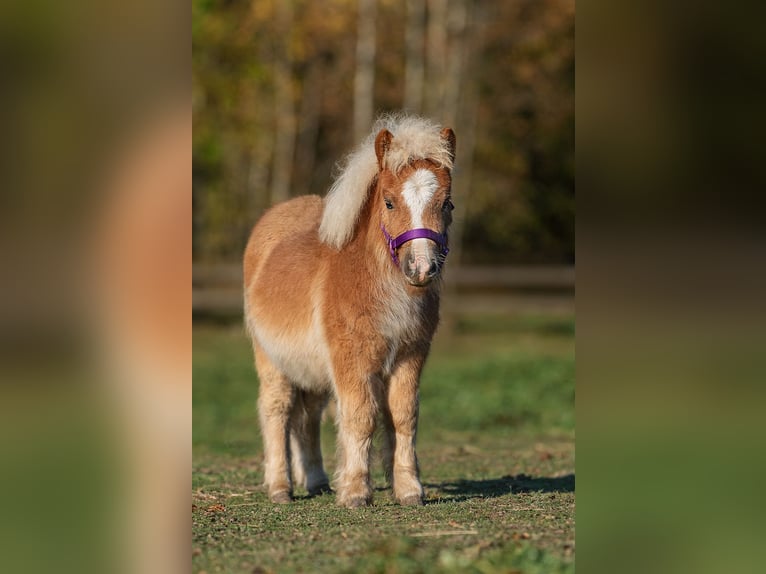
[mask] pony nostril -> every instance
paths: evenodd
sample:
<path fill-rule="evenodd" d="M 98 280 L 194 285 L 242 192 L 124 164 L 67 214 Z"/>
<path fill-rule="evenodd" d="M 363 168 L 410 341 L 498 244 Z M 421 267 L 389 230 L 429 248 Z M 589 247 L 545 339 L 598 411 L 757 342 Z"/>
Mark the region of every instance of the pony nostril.
<path fill-rule="evenodd" d="M 438 272 L 438 265 L 436 261 L 432 261 L 429 268 L 428 272 L 428 276 L 430 277 L 434 277 Z"/>

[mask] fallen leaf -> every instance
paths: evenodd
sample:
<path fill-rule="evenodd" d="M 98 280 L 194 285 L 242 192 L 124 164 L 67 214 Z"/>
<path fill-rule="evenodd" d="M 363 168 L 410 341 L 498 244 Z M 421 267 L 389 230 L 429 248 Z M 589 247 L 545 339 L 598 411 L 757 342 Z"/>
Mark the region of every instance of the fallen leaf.
<path fill-rule="evenodd" d="M 523 539 L 524 540 L 531 538 L 531 536 L 528 532 L 524 532 L 520 533 L 517 532 L 513 533 L 512 538 L 515 540 Z"/>

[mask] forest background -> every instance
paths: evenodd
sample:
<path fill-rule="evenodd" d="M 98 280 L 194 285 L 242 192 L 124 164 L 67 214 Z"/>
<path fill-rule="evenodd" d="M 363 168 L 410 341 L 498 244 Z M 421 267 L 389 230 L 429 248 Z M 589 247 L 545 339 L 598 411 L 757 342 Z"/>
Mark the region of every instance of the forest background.
<path fill-rule="evenodd" d="M 193 257 L 196 262 L 238 262 L 251 227 L 269 205 L 305 193 L 324 195 L 335 173 L 335 164 L 367 134 L 377 114 L 401 110 L 424 115 L 456 130 L 458 143 L 453 189 L 456 200 L 456 224 L 452 229 L 453 264 L 570 264 L 574 262 L 574 6 L 573 0 L 518 0 L 511 2 L 452 0 L 293 0 L 193 0 Z"/>

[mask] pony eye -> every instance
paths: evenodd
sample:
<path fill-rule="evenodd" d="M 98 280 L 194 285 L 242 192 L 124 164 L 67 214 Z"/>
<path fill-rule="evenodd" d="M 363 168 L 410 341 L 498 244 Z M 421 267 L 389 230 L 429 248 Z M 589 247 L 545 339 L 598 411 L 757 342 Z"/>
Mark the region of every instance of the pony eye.
<path fill-rule="evenodd" d="M 449 209 L 450 211 L 455 209 L 454 208 L 455 206 L 454 205 L 450 199 L 446 199 L 442 207 L 445 210 Z"/>
<path fill-rule="evenodd" d="M 391 201 L 388 199 L 383 200 L 385 201 L 386 208 L 390 210 L 393 209 L 393 205 Z"/>

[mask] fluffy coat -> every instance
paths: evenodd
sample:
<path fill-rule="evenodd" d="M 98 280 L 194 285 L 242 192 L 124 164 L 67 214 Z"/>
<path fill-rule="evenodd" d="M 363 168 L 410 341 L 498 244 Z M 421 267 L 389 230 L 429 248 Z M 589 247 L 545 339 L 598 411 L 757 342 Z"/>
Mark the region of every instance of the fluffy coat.
<path fill-rule="evenodd" d="M 302 196 L 275 206 L 264 215 L 253 230 L 244 255 L 245 321 L 252 340 L 259 379 L 259 415 L 264 442 L 265 484 L 272 502 L 290 502 L 296 483 L 315 495 L 330 489 L 320 450 L 319 431 L 322 411 L 331 395 L 336 399 L 339 453 L 335 486 L 339 504 L 353 508 L 371 503 L 370 457 L 373 434 L 379 418 L 383 423 L 385 441 L 384 466 L 392 483 L 394 498 L 402 504 L 423 504 L 423 494 L 415 451 L 419 379 L 439 317 L 439 276 L 444 257 L 429 239 L 417 239 L 399 248 L 399 266 L 393 263 L 380 225 L 394 236 L 412 228 L 412 205 L 401 193 L 409 182 L 410 194 L 421 193 L 417 221 L 437 232 L 446 234 L 451 218 L 450 189 L 455 143 L 454 133 L 423 119 L 399 115 L 380 118 L 366 141 L 346 159 L 327 197 Z M 413 186 L 415 172 L 431 171 L 434 184 L 426 193 Z"/>

